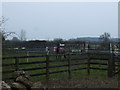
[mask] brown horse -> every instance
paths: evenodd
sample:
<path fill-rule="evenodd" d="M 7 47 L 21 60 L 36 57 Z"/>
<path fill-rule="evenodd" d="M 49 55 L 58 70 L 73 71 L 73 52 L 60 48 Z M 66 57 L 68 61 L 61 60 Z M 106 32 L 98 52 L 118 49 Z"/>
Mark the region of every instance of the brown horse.
<path fill-rule="evenodd" d="M 66 55 L 65 55 L 65 49 L 62 47 L 59 46 L 56 48 L 56 59 L 61 60 L 62 58 L 63 57 L 64 59 L 66 58 Z M 63 55 L 63 56 L 62 55 Z"/>

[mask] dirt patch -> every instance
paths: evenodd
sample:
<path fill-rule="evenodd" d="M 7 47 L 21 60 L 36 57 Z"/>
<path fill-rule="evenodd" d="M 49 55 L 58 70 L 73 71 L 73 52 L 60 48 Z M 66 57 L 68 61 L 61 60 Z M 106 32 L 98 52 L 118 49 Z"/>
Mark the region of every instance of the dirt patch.
<path fill-rule="evenodd" d="M 83 77 L 85 78 L 73 79 L 65 80 L 61 80 L 53 79 L 48 81 L 48 83 L 47 83 L 44 81 L 42 81 L 42 84 L 38 82 L 37 81 L 34 85 L 34 87 L 39 88 L 37 87 L 41 88 L 39 87 L 44 88 L 118 88 L 118 82 L 117 78 L 107 78 L 93 77 Z"/>

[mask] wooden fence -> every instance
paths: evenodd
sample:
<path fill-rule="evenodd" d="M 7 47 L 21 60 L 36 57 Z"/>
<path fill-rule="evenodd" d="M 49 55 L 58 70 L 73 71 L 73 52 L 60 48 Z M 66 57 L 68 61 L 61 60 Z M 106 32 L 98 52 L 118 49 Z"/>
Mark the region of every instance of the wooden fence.
<path fill-rule="evenodd" d="M 108 78 L 109 77 L 115 76 L 114 75 L 119 73 L 120 69 L 119 70 L 120 64 L 119 65 L 120 61 L 120 57 L 118 56 L 116 56 L 112 53 L 99 53 L 93 52 L 91 53 L 84 53 L 72 54 L 74 53 L 65 54 L 66 56 L 67 57 L 62 60 L 51 60 L 50 57 L 56 57 L 63 56 L 62 54 L 56 55 L 53 54 L 49 55 L 30 56 L 26 56 L 12 57 L 4 57 L 2 58 L 3 64 L 2 62 L 2 67 L 14 66 L 15 67 L 14 70 L 4 70 L 2 71 L 2 75 L 13 73 L 15 71 L 20 70 L 19 66 L 22 65 L 26 65 L 41 64 L 43 63 L 47 66 L 41 67 L 34 67 L 22 69 L 22 70 L 27 71 L 38 70 L 45 69 L 45 72 L 43 73 L 30 74 L 31 77 L 39 76 L 44 75 L 46 75 L 46 78 L 47 80 L 51 78 L 49 76 L 52 74 L 66 72 L 68 72 L 68 78 L 69 78 L 73 77 L 71 75 L 72 71 L 83 70 L 87 70 L 88 75 L 90 75 L 91 72 L 89 71 L 92 69 L 98 70 L 102 70 L 107 71 Z M 38 61 L 24 62 L 20 62 L 21 59 L 30 58 L 39 58 L 42 57 L 47 58 L 43 61 L 40 60 Z M 62 70 L 50 72 L 49 68 L 57 68 L 60 67 L 69 67 L 65 70 Z M 67 62 L 67 64 L 60 65 L 56 65 L 52 66 L 49 64 L 54 62 Z M 107 66 L 107 68 L 93 67 L 90 66 L 92 65 L 102 65 Z M 5 63 L 4 62 L 4 61 L 8 61 L 12 59 L 16 60 L 15 61 L 15 63 L 9 63 L 11 64 Z M 74 68 L 71 67 L 76 65 L 86 65 L 86 67 Z M 14 78 L 11 77 L 5 77 L 7 78 L 3 78 L 3 80 L 10 80 Z M 77 61 L 81 61 L 80 60 L 85 62 L 78 63 Z M 100 60 L 102 61 L 97 62 L 96 60 Z M 101 60 L 105 61 L 107 62 L 100 62 L 103 61 Z M 72 62 L 77 62 L 75 63 Z M 92 61 L 93 60 L 95 61 Z"/>

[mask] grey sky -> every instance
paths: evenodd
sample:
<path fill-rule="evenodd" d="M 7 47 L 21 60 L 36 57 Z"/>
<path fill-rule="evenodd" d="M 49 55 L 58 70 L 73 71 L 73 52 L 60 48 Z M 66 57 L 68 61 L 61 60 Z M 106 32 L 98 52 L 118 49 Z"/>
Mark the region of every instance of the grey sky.
<path fill-rule="evenodd" d="M 5 25 L 6 29 L 6 31 L 12 31 L 17 33 L 18 34 L 19 34 L 21 29 L 23 29 L 25 30 L 27 35 L 26 35 L 28 40 L 32 40 L 39 39 L 39 40 L 43 39 L 47 39 L 60 38 L 67 39 L 81 37 L 93 37 L 98 36 L 105 32 L 109 32 L 110 33 L 112 37 L 118 37 L 118 4 L 114 2 L 84 2 L 86 3 L 80 2 L 79 3 L 75 2 L 70 3 L 68 2 L 64 3 L 60 2 L 56 3 L 57 2 L 45 3 L 40 2 L 35 3 L 31 2 L 21 3 L 23 2 L 14 3 L 10 2 L 12 3 L 3 3 L 3 16 L 4 16 L 9 19 L 6 23 Z"/>

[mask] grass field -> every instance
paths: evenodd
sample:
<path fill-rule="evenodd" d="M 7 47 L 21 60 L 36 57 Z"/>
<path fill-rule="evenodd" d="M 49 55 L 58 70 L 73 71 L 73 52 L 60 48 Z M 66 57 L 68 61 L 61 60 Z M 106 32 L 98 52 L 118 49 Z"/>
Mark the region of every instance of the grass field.
<path fill-rule="evenodd" d="M 75 79 L 88 76 L 87 72 L 87 69 L 84 70 L 72 71 L 72 74 L 71 75 L 73 79 Z M 94 77 L 98 76 L 99 77 L 107 77 L 107 71 L 95 70 L 90 70 L 90 74 L 89 76 Z M 67 81 L 68 77 L 68 72 L 62 72 L 64 73 L 51 74 L 50 77 L 51 80 L 56 79 L 66 79 Z M 34 68 L 39 67 L 45 67 L 46 65 L 46 63 L 39 63 L 41 64 L 20 65 L 19 68 L 19 69 L 23 70 L 22 69 Z M 20 61 L 19 59 L 20 63 L 27 62 L 28 59 L 28 62 L 37 61 L 45 61 L 46 59 L 46 57 L 40 57 L 38 58 L 20 59 Z M 26 72 L 29 76 L 30 74 L 45 73 L 46 71 L 46 69 L 41 69 L 40 70 L 36 70 L 26 71 Z M 19 56 L 25 56 L 28 54 L 24 53 L 10 53 L 8 54 L 4 54 L 3 57 Z M 53 62 L 52 61 L 49 65 L 51 66 L 62 65 L 68 64 L 68 61 L 62 61 L 62 62 L 58 60 L 59 61 Z M 49 71 L 51 72 L 63 70 L 68 70 L 68 66 L 63 66 L 65 67 L 50 68 Z M 44 75 L 40 76 L 32 77 L 32 81 L 36 82 L 37 81 L 45 80 L 46 77 L 47 76 Z M 5 66 L 7 67 L 3 67 L 2 70 L 4 71 L 8 70 L 6 71 L 11 70 L 15 70 L 15 67 L 13 66 Z M 87 64 L 83 65 L 85 64 L 81 65 L 76 65 L 71 67 L 71 69 L 74 69 L 83 67 L 87 67 Z M 11 59 L 12 60 L 3 60 L 2 63 L 6 63 L 8 64 L 15 63 L 15 60 Z M 71 61 L 71 64 L 79 63 L 83 62 L 87 62 L 87 60 L 78 60 L 76 61 Z M 91 65 L 91 67 L 97 67 L 104 68 L 108 68 L 108 66 L 102 65 Z M 6 78 L 7 76 L 7 78 L 12 76 L 12 74 L 3 74 L 3 78 Z M 34 55 L 42 55 L 39 53 L 29 53 L 29 56 Z M 102 62 L 107 63 L 107 61 L 101 60 L 94 60 L 97 62 Z M 55 56 L 51 56 L 50 59 L 51 60 L 55 60 L 56 58 Z M 76 56 L 71 56 L 71 58 L 78 57 L 80 56 L 78 56 L 74 55 Z M 93 60 L 92 60 L 90 61 L 95 61 Z M 117 77 L 116 75 L 115 78 Z"/>

